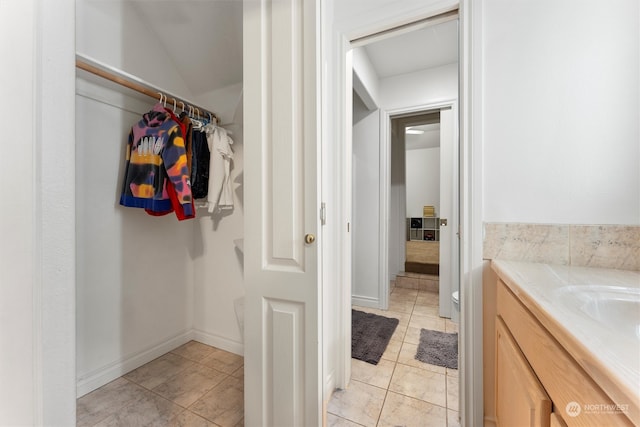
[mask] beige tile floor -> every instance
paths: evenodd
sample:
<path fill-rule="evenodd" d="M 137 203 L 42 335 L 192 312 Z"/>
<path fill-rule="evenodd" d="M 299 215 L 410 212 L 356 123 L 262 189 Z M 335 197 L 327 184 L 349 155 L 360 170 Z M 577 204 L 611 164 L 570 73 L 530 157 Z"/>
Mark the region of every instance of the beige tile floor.
<path fill-rule="evenodd" d="M 191 341 L 77 400 L 77 426 L 110 426 L 133 427 L 141 426 L 166 427 L 234 427 L 243 425 L 244 403 L 244 370 L 242 357 L 195 341 Z"/>
<path fill-rule="evenodd" d="M 350 386 L 345 390 L 336 391 L 328 404 L 327 424 L 331 427 L 383 426 L 450 427 L 459 426 L 458 381 L 458 371 L 424 363 L 415 359 L 421 328 L 450 332 L 458 332 L 458 325 L 438 316 L 438 294 L 434 292 L 394 287 L 390 295 L 389 310 L 385 311 L 360 307 L 353 307 L 359 310 L 399 319 L 399 324 L 380 362 L 376 366 L 352 358 L 352 374 Z"/>
<path fill-rule="evenodd" d="M 244 373 L 242 357 L 195 341 L 191 341 L 77 400 L 77 426 L 111 426 L 134 427 L 140 426 L 169 427 L 235 427 L 244 425 L 243 389 Z M 400 322 L 378 366 L 352 359 L 352 382 L 347 390 L 336 391 L 328 407 L 327 426 L 421 426 L 458 426 L 458 371 L 418 362 L 415 358 L 421 327 L 450 332 L 457 332 L 457 325 L 437 315 L 438 293 L 394 287 L 391 294 L 389 311 L 355 307 L 360 310 L 397 318 Z"/>

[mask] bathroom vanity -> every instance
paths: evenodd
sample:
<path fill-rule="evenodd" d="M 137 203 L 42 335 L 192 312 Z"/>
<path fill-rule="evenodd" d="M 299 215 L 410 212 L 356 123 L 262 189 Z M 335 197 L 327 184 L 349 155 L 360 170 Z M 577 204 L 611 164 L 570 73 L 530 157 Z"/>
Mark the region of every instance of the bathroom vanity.
<path fill-rule="evenodd" d="M 492 267 L 498 277 L 496 292 L 495 403 L 497 426 L 631 426 L 640 424 L 640 272 L 554 265 L 498 260 L 492 260 Z"/>

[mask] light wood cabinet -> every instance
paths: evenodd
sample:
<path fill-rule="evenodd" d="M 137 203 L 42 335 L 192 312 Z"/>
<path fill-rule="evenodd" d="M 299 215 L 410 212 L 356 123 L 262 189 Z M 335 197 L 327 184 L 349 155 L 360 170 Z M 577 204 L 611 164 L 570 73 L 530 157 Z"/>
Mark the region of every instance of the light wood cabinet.
<path fill-rule="evenodd" d="M 496 361 L 497 365 L 496 374 L 496 418 L 498 426 L 546 427 L 550 426 L 551 406 L 551 401 L 549 397 L 501 319 L 498 318 L 496 326 Z"/>
<path fill-rule="evenodd" d="M 524 305 L 502 280 L 498 280 L 496 292 L 496 351 L 495 374 L 496 384 L 495 399 L 497 427 L 544 426 L 633 426 L 632 422 L 621 412 L 588 411 L 579 409 L 587 405 L 601 405 L 605 407 L 615 407 L 615 403 L 595 382 Z M 578 411 L 566 411 L 571 407 L 577 407 Z"/>
<path fill-rule="evenodd" d="M 554 413 L 551 414 L 551 420 L 550 427 L 567 427 L 566 423 L 563 420 L 558 414 L 554 412 Z"/>

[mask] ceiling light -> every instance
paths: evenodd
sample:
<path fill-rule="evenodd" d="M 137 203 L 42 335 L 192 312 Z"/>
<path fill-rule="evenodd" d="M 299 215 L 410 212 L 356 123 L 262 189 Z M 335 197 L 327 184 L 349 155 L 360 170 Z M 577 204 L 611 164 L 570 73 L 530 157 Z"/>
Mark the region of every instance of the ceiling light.
<path fill-rule="evenodd" d="M 416 129 L 414 129 L 410 127 L 407 127 L 405 131 L 406 134 L 412 134 L 416 135 L 419 134 L 423 134 L 424 132 L 424 130 Z"/>

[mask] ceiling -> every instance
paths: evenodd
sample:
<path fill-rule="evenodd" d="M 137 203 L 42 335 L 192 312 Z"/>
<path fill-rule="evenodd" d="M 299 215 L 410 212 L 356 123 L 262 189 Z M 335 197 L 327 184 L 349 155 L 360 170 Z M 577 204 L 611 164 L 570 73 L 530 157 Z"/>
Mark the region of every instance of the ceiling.
<path fill-rule="evenodd" d="M 242 82 L 242 0 L 123 0 L 132 3 L 143 24 L 152 31 L 174 64 L 185 83 L 194 96 Z M 379 78 L 387 77 L 440 66 L 456 62 L 458 57 L 457 19 L 381 40 L 363 46 Z"/>
<path fill-rule="evenodd" d="M 433 123 L 429 124 L 414 126 L 410 126 L 411 129 L 425 132 L 421 134 L 405 134 L 405 149 L 410 150 L 440 147 L 440 123 Z"/>
<path fill-rule="evenodd" d="M 171 59 L 188 88 L 194 96 L 242 82 L 243 31 L 242 26 L 242 0 L 157 0 L 152 2 L 148 0 L 129 0 L 133 5 L 142 22 L 152 31 Z"/>
<path fill-rule="evenodd" d="M 364 49 L 379 79 L 386 78 L 450 64 L 458 62 L 458 20 L 450 21 L 398 35 L 391 34 L 388 38 L 365 45 Z M 405 134 L 405 146 L 406 150 L 433 148 L 440 146 L 440 123 L 435 123 L 410 126 L 414 130 L 422 130 L 423 134 Z"/>
<path fill-rule="evenodd" d="M 458 20 L 453 20 L 391 37 L 365 45 L 364 48 L 379 78 L 384 78 L 458 62 Z"/>

